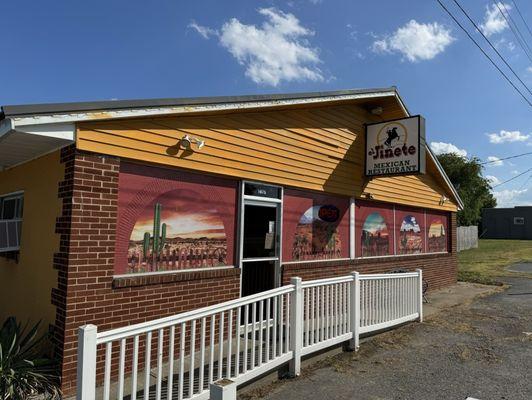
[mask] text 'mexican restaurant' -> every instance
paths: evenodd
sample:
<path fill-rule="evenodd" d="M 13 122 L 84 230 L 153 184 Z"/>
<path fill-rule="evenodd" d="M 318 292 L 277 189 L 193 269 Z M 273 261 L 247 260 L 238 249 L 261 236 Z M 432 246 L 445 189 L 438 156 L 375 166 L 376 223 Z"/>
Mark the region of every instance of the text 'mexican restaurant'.
<path fill-rule="evenodd" d="M 271 289 L 289 282 L 296 275 L 305 280 L 345 275 L 355 270 L 364 273 L 421 268 L 431 290 L 456 282 L 456 211 L 462 206 L 460 198 L 425 141 L 425 119 L 410 114 L 396 89 L 392 88 L 293 94 L 4 106 L 0 118 L 0 277 L 0 320 L 14 314 L 19 320 L 42 321 L 53 331 L 55 351 L 62 361 L 62 389 L 67 396 L 75 390 L 77 328 L 88 323 L 109 329 L 162 317 Z"/>

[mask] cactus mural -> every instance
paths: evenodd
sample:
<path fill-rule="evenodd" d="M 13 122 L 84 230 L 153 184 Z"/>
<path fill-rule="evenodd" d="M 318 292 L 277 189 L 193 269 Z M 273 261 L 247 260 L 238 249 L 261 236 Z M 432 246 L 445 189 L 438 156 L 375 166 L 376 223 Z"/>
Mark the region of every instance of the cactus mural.
<path fill-rule="evenodd" d="M 149 256 L 151 255 L 153 261 L 152 267 L 155 271 L 157 268 L 157 260 L 161 258 L 161 254 L 166 241 L 166 231 L 167 227 L 166 223 L 161 224 L 161 214 L 162 206 L 160 203 L 156 203 L 154 207 L 153 237 L 149 232 L 145 232 L 143 243 L 143 252 L 145 260 L 148 264 Z M 151 254 L 150 253 L 150 243 L 151 245 Z"/>
<path fill-rule="evenodd" d="M 217 210 L 215 204 L 211 204 L 207 201 L 197 201 L 198 196 L 191 196 L 179 190 L 165 193 L 149 204 L 137 215 L 135 224 L 131 233 L 128 250 L 128 273 L 135 273 L 154 272 L 223 266 L 228 264 L 228 247 L 224 223 Z"/>

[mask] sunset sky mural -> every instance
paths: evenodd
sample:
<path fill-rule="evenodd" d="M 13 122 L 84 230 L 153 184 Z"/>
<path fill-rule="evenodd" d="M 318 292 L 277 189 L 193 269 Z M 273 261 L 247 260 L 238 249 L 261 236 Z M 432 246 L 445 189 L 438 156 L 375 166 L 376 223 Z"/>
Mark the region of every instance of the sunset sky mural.
<path fill-rule="evenodd" d="M 370 257 L 388 255 L 390 248 L 388 227 L 385 219 L 381 213 L 376 211 L 370 213 L 366 218 L 363 225 L 361 233 L 361 248 L 363 257 Z"/>
<path fill-rule="evenodd" d="M 441 234 L 445 235 L 445 229 L 443 224 L 441 220 L 436 220 L 430 225 L 428 237 L 439 237 L 443 235 Z"/>
<path fill-rule="evenodd" d="M 194 191 L 177 189 L 169 191 L 161 195 L 144 207 L 138 216 L 130 236 L 128 251 L 128 273 L 139 272 L 221 266 L 227 264 L 227 241 L 224 223 L 220 214 L 212 202 L 201 201 L 202 196 Z M 166 225 L 166 236 L 159 248 L 154 248 L 153 232 L 156 212 L 155 203 L 160 205 L 160 215 L 161 233 L 163 224 Z M 144 236 L 147 232 L 149 236 L 149 242 L 145 241 Z M 148 249 L 145 255 L 145 251 L 148 244 Z"/>
<path fill-rule="evenodd" d="M 363 230 L 375 235 L 380 232 L 381 237 L 384 236 L 388 236 L 387 227 L 386 223 L 383 216 L 379 212 L 374 212 L 369 214 L 365 221 L 363 226 Z"/>
<path fill-rule="evenodd" d="M 205 205 L 205 203 L 199 202 L 192 196 L 176 196 L 170 193 L 159 197 L 156 201 L 162 204 L 161 223 L 166 223 L 167 227 L 167 235 L 168 239 L 177 237 L 186 238 L 197 238 L 201 237 L 216 238 L 225 238 L 224 225 L 220 218 L 216 209 Z M 131 236 L 130 240 L 135 241 L 142 240 L 145 232 L 151 232 L 153 229 L 153 206 L 145 208 L 135 224 Z"/>

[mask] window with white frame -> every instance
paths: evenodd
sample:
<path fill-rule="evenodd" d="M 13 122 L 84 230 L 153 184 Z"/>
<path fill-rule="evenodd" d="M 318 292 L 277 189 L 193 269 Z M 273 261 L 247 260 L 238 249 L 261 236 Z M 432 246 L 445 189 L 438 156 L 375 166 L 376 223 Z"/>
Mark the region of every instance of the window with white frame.
<path fill-rule="evenodd" d="M 523 217 L 514 217 L 514 225 L 524 225 L 525 223 L 525 218 Z"/>
<path fill-rule="evenodd" d="M 0 255 L 5 255 L 5 253 L 17 252 L 20 248 L 20 244 L 23 209 L 23 193 L 18 192 L 0 196 Z"/>

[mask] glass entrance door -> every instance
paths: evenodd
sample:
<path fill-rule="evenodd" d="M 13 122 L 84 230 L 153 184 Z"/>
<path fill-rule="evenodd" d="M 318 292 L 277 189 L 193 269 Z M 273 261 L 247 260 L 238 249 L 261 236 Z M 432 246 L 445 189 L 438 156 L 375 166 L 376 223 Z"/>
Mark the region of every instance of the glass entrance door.
<path fill-rule="evenodd" d="M 269 290 L 279 285 L 280 225 L 281 199 L 259 199 L 244 195 L 241 232 L 242 236 L 242 255 L 241 262 L 242 272 L 241 297 Z"/>

